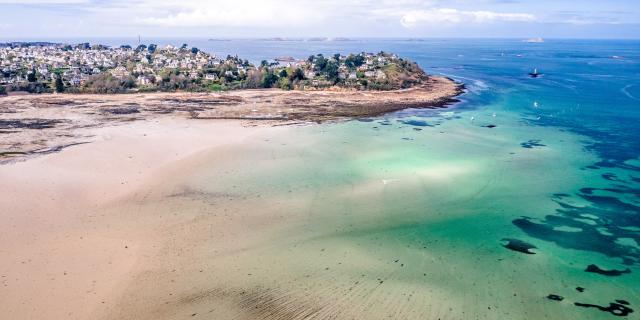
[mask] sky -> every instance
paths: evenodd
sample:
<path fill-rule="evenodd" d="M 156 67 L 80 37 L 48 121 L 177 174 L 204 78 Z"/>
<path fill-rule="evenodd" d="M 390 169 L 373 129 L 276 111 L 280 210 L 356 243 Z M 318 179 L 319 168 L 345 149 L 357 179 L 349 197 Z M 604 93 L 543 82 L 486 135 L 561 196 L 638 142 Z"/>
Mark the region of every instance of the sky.
<path fill-rule="evenodd" d="M 97 37 L 192 37 L 225 38 L 300 37 L 375 37 L 518 38 L 540 37 L 547 38 L 640 38 L 640 0 L 423 0 L 317 0 L 313 1 L 295 0 L 90 0 L 0 0 L 0 40 L 22 40 Z"/>

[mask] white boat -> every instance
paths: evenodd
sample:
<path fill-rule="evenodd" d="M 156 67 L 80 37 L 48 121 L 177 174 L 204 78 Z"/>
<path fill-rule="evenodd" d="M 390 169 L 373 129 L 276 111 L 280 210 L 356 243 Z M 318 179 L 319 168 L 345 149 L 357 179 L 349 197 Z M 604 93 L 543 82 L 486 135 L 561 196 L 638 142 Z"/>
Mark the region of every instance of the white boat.
<path fill-rule="evenodd" d="M 534 68 L 534 71 L 528 74 L 533 78 L 536 78 L 540 76 L 542 74 L 540 73 L 539 73 L 537 68 Z"/>

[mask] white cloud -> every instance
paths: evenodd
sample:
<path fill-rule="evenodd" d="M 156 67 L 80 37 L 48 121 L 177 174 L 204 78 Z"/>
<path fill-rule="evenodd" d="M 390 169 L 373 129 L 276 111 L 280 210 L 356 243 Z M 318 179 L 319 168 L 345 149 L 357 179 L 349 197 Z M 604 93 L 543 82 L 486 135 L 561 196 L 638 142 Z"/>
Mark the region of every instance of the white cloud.
<path fill-rule="evenodd" d="M 157 1 L 149 2 L 149 7 L 155 7 L 157 12 L 145 17 L 138 17 L 137 21 L 144 24 L 163 26 L 228 26 L 261 27 L 284 26 L 294 24 L 306 24 L 316 22 L 323 18 L 322 12 L 314 11 L 313 6 L 303 5 L 299 2 L 266 0 L 260 1 L 209 1 L 185 0 L 178 3 L 159 5 Z"/>
<path fill-rule="evenodd" d="M 89 0 L 0 0 L 0 4 L 15 4 L 38 5 L 53 5 L 74 4 L 81 4 L 88 3 Z"/>
<path fill-rule="evenodd" d="M 435 7 L 439 1 L 431 0 L 356 0 L 347 2 L 336 0 L 313 1 L 307 2 L 291 0 L 246 0 L 224 1 L 183 0 L 179 2 L 163 0 L 136 0 L 123 3 L 113 8 L 127 7 L 129 12 L 144 12 L 144 16 L 133 17 L 134 21 L 148 25 L 179 27 L 224 26 L 229 27 L 278 27 L 289 26 L 302 27 L 315 26 L 322 27 L 322 23 L 333 23 L 338 20 L 349 21 L 365 21 L 372 18 L 397 23 L 408 28 L 431 24 L 483 23 L 495 21 L 536 21 L 536 16 L 526 13 L 506 13 L 480 10 L 472 11 Z M 134 2 L 139 10 L 131 10 Z"/>
<path fill-rule="evenodd" d="M 434 8 L 436 9 L 416 10 L 412 10 L 400 13 L 400 22 L 404 27 L 411 28 L 421 25 L 435 25 L 448 24 L 471 23 L 484 23 L 498 21 L 508 21 L 529 22 L 536 21 L 535 15 L 524 13 L 504 13 L 488 11 L 463 11 L 455 9 L 445 8 Z"/>
<path fill-rule="evenodd" d="M 305 33 L 316 34 L 367 34 L 369 29 L 374 33 L 393 29 L 401 33 L 406 28 L 417 28 L 423 26 L 467 25 L 500 21 L 540 21 L 534 14 L 495 10 L 484 10 L 488 5 L 497 0 L 475 0 L 471 3 L 466 0 L 328 0 L 125 0 L 0 0 L 0 4 L 14 4 L 41 5 L 55 14 L 57 10 L 72 10 L 86 18 L 87 24 L 98 30 L 155 30 L 159 33 L 163 30 L 173 33 L 187 32 L 187 30 L 200 30 L 249 32 L 263 33 L 276 32 L 287 34 Z M 65 9 L 48 8 L 52 5 L 59 5 Z M 463 5 L 466 9 L 456 8 Z"/>

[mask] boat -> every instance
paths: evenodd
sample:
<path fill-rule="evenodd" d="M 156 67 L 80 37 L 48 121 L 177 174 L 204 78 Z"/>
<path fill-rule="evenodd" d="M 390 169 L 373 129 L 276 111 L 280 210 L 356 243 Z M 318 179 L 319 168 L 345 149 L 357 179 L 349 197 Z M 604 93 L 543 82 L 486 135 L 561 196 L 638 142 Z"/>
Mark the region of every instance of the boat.
<path fill-rule="evenodd" d="M 532 38 L 524 40 L 523 41 L 523 42 L 528 43 L 543 43 L 544 41 L 544 39 L 540 37 L 534 37 L 536 38 Z"/>
<path fill-rule="evenodd" d="M 535 68 L 533 72 L 529 73 L 529 76 L 533 78 L 536 78 L 542 75 L 543 74 L 539 73 L 537 68 Z"/>

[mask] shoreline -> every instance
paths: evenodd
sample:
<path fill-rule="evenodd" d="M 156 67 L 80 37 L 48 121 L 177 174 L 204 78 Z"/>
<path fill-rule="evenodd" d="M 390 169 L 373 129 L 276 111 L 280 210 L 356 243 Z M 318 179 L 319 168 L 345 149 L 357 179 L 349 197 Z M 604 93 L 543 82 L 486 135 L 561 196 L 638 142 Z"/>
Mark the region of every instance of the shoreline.
<path fill-rule="evenodd" d="M 270 89 L 256 89 L 238 90 L 219 93 L 187 93 L 183 92 L 114 94 L 59 94 L 11 95 L 0 99 L 0 164 L 25 159 L 42 154 L 57 152 L 74 145 L 93 142 L 95 138 L 89 129 L 120 125 L 135 121 L 147 121 L 174 117 L 199 120 L 241 120 L 247 126 L 330 122 L 377 116 L 409 108 L 441 108 L 459 101 L 454 98 L 463 93 L 464 86 L 449 78 L 433 76 L 423 85 L 407 89 L 386 91 L 305 91 Z"/>

